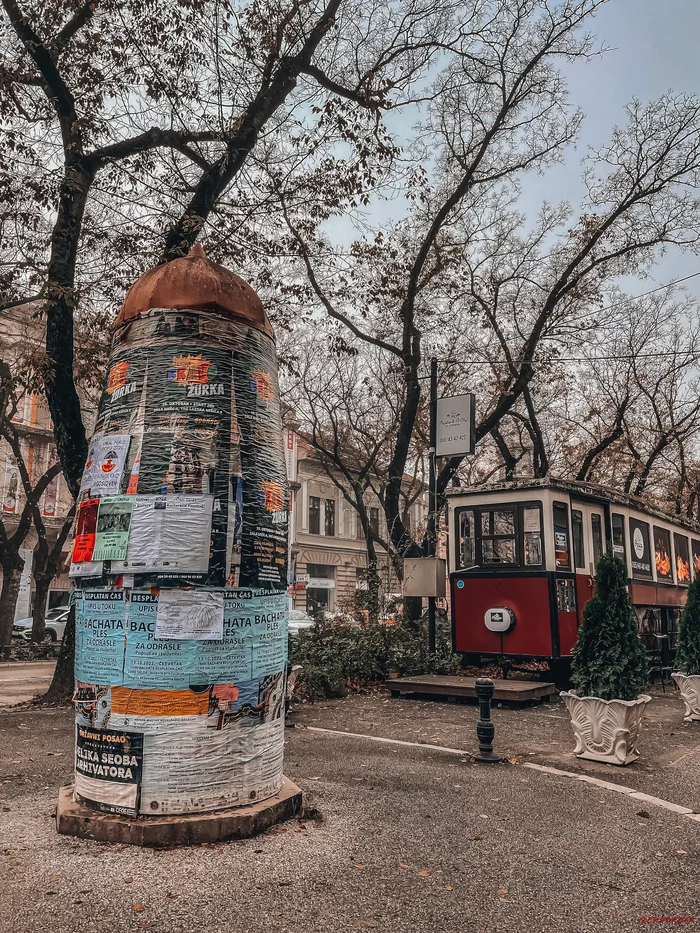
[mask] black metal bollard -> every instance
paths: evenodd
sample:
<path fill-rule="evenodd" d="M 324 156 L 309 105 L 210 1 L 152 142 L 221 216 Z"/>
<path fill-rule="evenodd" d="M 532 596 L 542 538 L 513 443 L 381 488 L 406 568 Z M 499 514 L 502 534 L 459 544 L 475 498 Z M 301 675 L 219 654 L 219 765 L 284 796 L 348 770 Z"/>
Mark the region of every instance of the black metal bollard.
<path fill-rule="evenodd" d="M 489 678 L 478 678 L 475 683 L 476 694 L 479 700 L 480 716 L 476 729 L 479 743 L 479 753 L 474 757 L 477 762 L 493 763 L 502 761 L 504 757 L 495 755 L 493 751 L 493 742 L 495 734 L 495 728 L 491 719 L 491 703 L 494 693 L 494 681 Z"/>

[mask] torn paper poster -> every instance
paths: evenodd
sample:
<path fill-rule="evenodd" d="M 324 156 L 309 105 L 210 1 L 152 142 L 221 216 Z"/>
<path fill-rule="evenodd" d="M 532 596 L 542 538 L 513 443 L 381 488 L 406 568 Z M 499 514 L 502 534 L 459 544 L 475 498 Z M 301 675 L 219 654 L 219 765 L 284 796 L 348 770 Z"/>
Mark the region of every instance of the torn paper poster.
<path fill-rule="evenodd" d="M 191 717 L 191 721 L 175 731 L 167 730 L 144 734 L 144 767 L 140 811 L 151 815 L 212 810 L 265 798 L 277 793 L 282 785 L 282 768 L 284 744 L 284 719 L 280 718 L 263 725 L 244 719 L 221 731 L 208 730 L 201 717 Z"/>
<path fill-rule="evenodd" d="M 90 495 L 117 495 L 120 491 L 120 485 L 131 440 L 131 436 L 127 434 L 103 435 L 96 446 L 95 453 L 95 458 L 90 479 Z"/>
<path fill-rule="evenodd" d="M 161 589 L 158 602 L 155 636 L 159 639 L 164 638 L 194 640 L 222 640 L 223 634 L 224 593 L 219 591 L 170 589 Z"/>
<path fill-rule="evenodd" d="M 94 473 L 96 454 L 103 436 L 103 431 L 94 433 L 89 443 L 87 460 L 84 468 L 78 497 L 78 501 L 83 499 L 84 494 L 89 494 Z"/>
<path fill-rule="evenodd" d="M 209 565 L 213 497 L 209 495 L 173 495 L 137 495 L 128 497 L 133 503 L 128 551 L 125 560 L 112 563 L 112 572 L 143 573 L 159 572 L 184 573 L 206 573 Z"/>
<path fill-rule="evenodd" d="M 95 498 L 82 501 L 79 505 L 76 532 L 76 538 L 72 558 L 72 563 L 77 564 L 93 561 L 99 500 Z"/>
<path fill-rule="evenodd" d="M 75 791 L 77 796 L 90 802 L 97 810 L 135 817 L 138 812 L 143 756 L 144 736 L 139 733 L 130 733 L 113 730 L 104 731 L 76 725 Z"/>
<path fill-rule="evenodd" d="M 104 565 L 102 561 L 93 561 L 76 562 L 71 563 L 69 570 L 69 575 L 71 578 L 76 577 L 99 577 L 103 575 L 104 571 Z"/>
<path fill-rule="evenodd" d="M 111 496 L 100 499 L 97 521 L 93 561 L 114 560 L 122 560 L 126 558 L 128 547 L 132 510 L 134 502 L 134 497 L 129 495 Z"/>

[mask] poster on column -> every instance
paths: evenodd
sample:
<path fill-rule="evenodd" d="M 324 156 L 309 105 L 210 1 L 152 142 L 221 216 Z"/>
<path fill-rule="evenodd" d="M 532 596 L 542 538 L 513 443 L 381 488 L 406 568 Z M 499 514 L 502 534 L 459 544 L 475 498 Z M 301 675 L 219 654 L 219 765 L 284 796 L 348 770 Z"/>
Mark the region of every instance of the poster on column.
<path fill-rule="evenodd" d="M 124 590 L 77 590 L 75 594 L 76 644 L 75 675 L 77 680 L 88 683 L 110 685 L 122 684 L 125 640 L 127 625 L 127 606 Z"/>
<path fill-rule="evenodd" d="M 222 731 L 209 730 L 200 717 L 192 717 L 191 722 L 182 724 L 177 731 L 177 743 L 168 731 L 146 734 L 144 738 L 144 766 L 140 812 L 153 815 L 192 811 L 207 811 L 271 796 L 280 790 L 282 782 L 283 736 L 284 722 L 281 718 L 261 726 L 250 720 L 243 720 Z"/>
<path fill-rule="evenodd" d="M 231 568 L 230 578 L 238 577 L 238 585 L 273 590 L 285 589 L 287 584 L 287 527 L 289 508 L 285 454 L 282 438 L 279 395 L 273 349 L 263 335 L 251 330 L 246 337 L 244 351 L 234 355 L 233 370 L 241 453 L 242 483 L 242 540 L 239 575 Z"/>
<path fill-rule="evenodd" d="M 123 496 L 110 496 L 100 499 L 98 511 L 93 561 L 116 560 L 123 560 L 127 555 L 132 509 L 134 501 L 134 496 L 125 495 Z"/>
<path fill-rule="evenodd" d="M 171 639 L 157 639 L 156 634 L 158 607 L 158 597 L 148 592 L 132 591 L 130 596 L 124 665 L 123 686 L 137 689 L 185 690 L 189 688 L 191 672 L 194 668 L 199 642 Z"/>
<path fill-rule="evenodd" d="M 206 578 L 210 557 L 213 497 L 209 495 L 139 495 L 126 497 L 133 500 L 127 553 L 123 561 L 113 561 L 111 567 L 112 573 L 162 574 L 200 581 Z"/>
<path fill-rule="evenodd" d="M 252 597 L 250 591 L 225 590 L 224 595 L 223 640 L 203 643 L 197 654 L 191 678 L 192 683 L 240 683 L 256 681 L 266 675 L 285 669 L 287 654 L 287 595 L 283 593 Z"/>
<path fill-rule="evenodd" d="M 121 435 L 102 435 L 95 449 L 94 460 L 90 473 L 90 492 L 91 496 L 100 495 L 115 495 L 119 493 L 130 444 L 131 436 L 127 434 Z"/>
<path fill-rule="evenodd" d="M 161 589 L 158 601 L 156 628 L 155 634 L 158 639 L 166 638 L 192 640 L 220 640 L 223 636 L 224 595 L 221 591 Z"/>
<path fill-rule="evenodd" d="M 138 815 L 143 759 L 144 735 L 113 730 L 104 731 L 76 725 L 75 791 L 78 796 L 89 802 L 100 811 L 134 817 Z"/>
<path fill-rule="evenodd" d="M 79 505 L 76 532 L 76 537 L 72 557 L 72 564 L 89 563 L 93 562 L 99 499 L 95 498 L 82 501 Z"/>
<path fill-rule="evenodd" d="M 203 571 L 185 571 L 203 573 L 202 581 L 215 586 L 224 584 L 226 567 L 226 536 L 228 512 L 232 393 L 231 368 L 231 351 L 184 340 L 154 347 L 150 352 L 144 440 L 139 469 L 138 494 L 190 497 L 210 496 L 212 503 L 206 565 Z M 184 568 L 179 566 L 159 567 L 154 568 L 160 578 L 182 575 Z"/>
<path fill-rule="evenodd" d="M 148 349 L 127 348 L 110 356 L 110 362 L 107 382 L 100 401 L 97 431 L 109 432 L 113 439 L 115 435 L 130 436 L 135 434 L 139 415 L 143 413 L 147 391 Z M 93 461 L 97 464 L 97 456 Z"/>

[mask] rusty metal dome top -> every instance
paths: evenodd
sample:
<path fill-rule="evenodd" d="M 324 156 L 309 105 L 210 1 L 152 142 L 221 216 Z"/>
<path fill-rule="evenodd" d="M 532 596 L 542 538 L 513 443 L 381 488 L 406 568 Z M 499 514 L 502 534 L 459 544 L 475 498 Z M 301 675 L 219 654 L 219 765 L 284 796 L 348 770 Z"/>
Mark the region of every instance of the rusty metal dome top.
<path fill-rule="evenodd" d="M 196 242 L 187 256 L 148 270 L 129 289 L 116 321 L 117 327 L 152 309 L 192 310 L 211 311 L 245 322 L 273 337 L 272 327 L 260 299 L 252 287 L 239 276 L 222 266 L 209 260 L 200 244 Z"/>

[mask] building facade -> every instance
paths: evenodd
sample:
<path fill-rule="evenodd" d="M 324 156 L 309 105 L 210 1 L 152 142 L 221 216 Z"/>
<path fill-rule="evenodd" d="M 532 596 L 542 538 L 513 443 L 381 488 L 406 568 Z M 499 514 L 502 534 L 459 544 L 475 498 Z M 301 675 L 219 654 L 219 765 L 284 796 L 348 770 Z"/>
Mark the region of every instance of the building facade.
<path fill-rule="evenodd" d="M 21 457 L 33 486 L 57 460 L 51 417 L 45 397 L 38 390 L 16 394 L 17 404 L 8 413 L 20 439 Z M 22 374 L 42 365 L 44 337 L 45 333 L 40 304 L 29 302 L 4 310 L 0 316 L 0 359 L 8 365 L 11 376 L 16 379 Z M 1 520 L 8 538 L 16 531 L 26 500 L 19 464 L 7 442 L 0 437 L 0 501 L 2 505 Z M 72 498 L 61 473 L 50 482 L 37 505 L 46 530 L 49 547 L 54 544 L 71 508 Z M 39 540 L 33 523 L 19 551 L 25 563 L 14 619 L 30 615 L 34 590 L 32 578 L 33 554 Z M 59 571 L 50 587 L 47 609 L 67 604 L 69 595 L 68 556 L 65 552 L 59 564 Z"/>
<path fill-rule="evenodd" d="M 311 614 L 320 610 L 332 612 L 353 607 L 357 591 L 366 588 L 367 556 L 365 539 L 356 510 L 349 504 L 336 484 L 328 474 L 315 451 L 302 435 L 288 427 L 285 431 L 285 442 L 292 511 L 290 526 L 290 587 L 293 608 L 305 610 Z M 401 588 L 386 552 L 377 544 L 378 559 L 382 590 L 385 597 L 400 596 Z M 409 511 L 412 528 L 417 529 L 424 525 L 427 512 L 427 495 L 421 491 Z M 386 539 L 387 531 L 384 514 L 379 502 L 368 493 L 369 518 L 376 526 L 379 536 Z"/>

